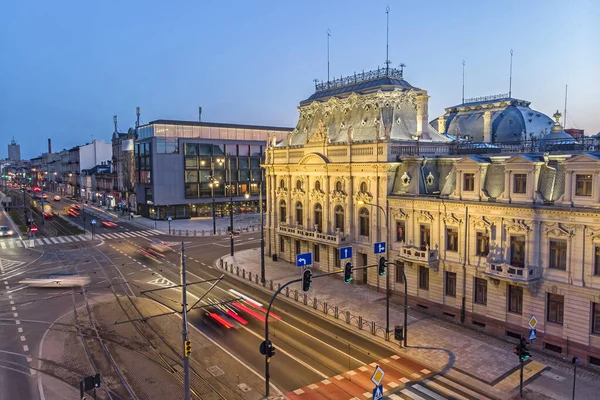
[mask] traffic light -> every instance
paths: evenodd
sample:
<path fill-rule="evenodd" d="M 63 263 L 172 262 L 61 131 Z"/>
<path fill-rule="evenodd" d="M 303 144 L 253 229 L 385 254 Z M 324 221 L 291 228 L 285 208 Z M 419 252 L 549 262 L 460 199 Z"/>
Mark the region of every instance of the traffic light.
<path fill-rule="evenodd" d="M 386 274 L 387 261 L 384 256 L 380 257 L 378 267 L 378 273 L 380 276 Z"/>
<path fill-rule="evenodd" d="M 522 345 L 518 344 L 514 346 L 514 354 L 518 356 L 520 360 L 521 358 L 521 346 Z"/>
<path fill-rule="evenodd" d="M 353 280 L 352 268 L 352 264 L 351 262 L 347 262 L 344 267 L 344 279 L 345 283 L 348 283 Z"/>
<path fill-rule="evenodd" d="M 302 290 L 305 292 L 309 291 L 311 287 L 312 276 L 312 272 L 310 269 L 306 269 L 303 273 L 302 278 Z"/>
<path fill-rule="evenodd" d="M 184 349 L 185 357 L 189 357 L 192 351 L 192 345 L 190 340 L 186 340 L 184 343 Z"/>
<path fill-rule="evenodd" d="M 523 336 L 520 341 L 521 357 L 522 360 L 525 360 L 531 358 L 531 356 L 529 352 L 529 350 L 527 342 Z"/>
<path fill-rule="evenodd" d="M 267 340 L 268 341 L 263 341 L 260 346 L 260 352 L 262 355 L 266 355 L 268 357 L 272 357 L 276 354 L 275 349 L 271 341 Z"/>

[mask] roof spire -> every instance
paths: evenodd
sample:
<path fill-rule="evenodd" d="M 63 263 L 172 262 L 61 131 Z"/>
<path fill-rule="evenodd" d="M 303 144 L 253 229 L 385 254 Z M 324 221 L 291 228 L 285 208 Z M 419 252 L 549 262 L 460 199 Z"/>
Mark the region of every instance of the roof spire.
<path fill-rule="evenodd" d="M 513 49 L 511 49 L 510 52 L 510 65 L 509 84 L 509 98 L 511 98 L 512 92 L 512 73 L 513 55 Z"/>
<path fill-rule="evenodd" d="M 389 13 L 390 9 L 389 5 L 387 5 L 386 10 L 386 22 L 387 20 L 386 27 L 386 62 L 385 60 L 386 68 L 386 75 L 390 74 L 389 73 L 389 66 L 391 62 L 389 59 Z"/>

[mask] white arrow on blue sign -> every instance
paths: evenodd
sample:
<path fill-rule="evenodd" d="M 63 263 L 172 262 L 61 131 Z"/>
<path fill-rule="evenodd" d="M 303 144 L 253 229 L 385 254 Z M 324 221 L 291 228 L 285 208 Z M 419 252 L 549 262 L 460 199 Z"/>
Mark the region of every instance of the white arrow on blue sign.
<path fill-rule="evenodd" d="M 530 342 L 536 340 L 537 336 L 537 334 L 536 329 L 530 329 L 529 334 L 529 340 Z"/>
<path fill-rule="evenodd" d="M 386 251 L 386 242 L 376 242 L 374 245 L 374 253 L 377 254 L 385 253 Z"/>
<path fill-rule="evenodd" d="M 172 221 L 172 217 L 170 215 L 168 218 L 168 221 Z"/>
<path fill-rule="evenodd" d="M 339 256 L 340 260 L 352 258 L 352 247 L 348 246 L 350 247 L 344 247 L 339 249 Z"/>
<path fill-rule="evenodd" d="M 383 399 L 383 390 L 382 385 L 379 385 L 375 387 L 372 394 L 372 399 L 375 400 L 379 400 Z"/>
<path fill-rule="evenodd" d="M 299 267 L 303 267 L 307 266 L 312 265 L 312 254 L 313 253 L 310 252 L 306 253 L 296 254 L 296 266 Z"/>
<path fill-rule="evenodd" d="M 91 222 L 91 224 L 96 224 L 96 220 L 94 219 L 92 219 Z"/>

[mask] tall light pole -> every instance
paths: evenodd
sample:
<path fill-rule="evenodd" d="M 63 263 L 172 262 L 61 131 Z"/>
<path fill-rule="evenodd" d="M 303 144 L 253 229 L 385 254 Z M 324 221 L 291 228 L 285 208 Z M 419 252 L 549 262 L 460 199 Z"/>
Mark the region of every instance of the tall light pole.
<path fill-rule="evenodd" d="M 262 195 L 263 191 L 263 186 L 262 171 L 261 169 L 261 174 L 259 186 L 259 198 L 260 220 L 261 244 L 260 248 L 261 254 L 260 262 L 261 274 L 261 283 L 264 285 L 266 281 L 265 272 L 265 257 L 264 250 L 265 246 L 264 239 L 264 218 L 263 199 Z"/>
<path fill-rule="evenodd" d="M 389 334 L 390 330 L 390 319 L 389 315 L 390 309 L 390 274 L 389 269 L 386 274 L 386 339 Z M 377 204 L 369 203 L 359 199 L 358 204 L 361 205 L 368 205 L 377 207 L 381 211 L 385 218 L 386 231 L 389 232 L 389 225 L 386 210 L 381 206 Z M 389 248 L 390 244 L 387 237 L 386 240 L 386 259 L 389 264 Z M 386 203 L 387 206 L 387 200 Z"/>
<path fill-rule="evenodd" d="M 233 210 L 233 191 L 232 180 L 231 161 L 231 157 L 227 157 L 228 163 L 228 171 L 229 191 L 230 197 L 229 201 L 230 211 L 230 254 L 233 258 L 234 254 L 234 243 Z"/>
<path fill-rule="evenodd" d="M 216 235 L 216 218 L 215 211 L 216 213 L 215 206 L 215 187 L 218 187 L 219 183 L 217 179 L 215 177 L 213 171 L 213 175 L 208 176 L 209 181 L 210 180 L 209 186 L 211 189 L 212 203 L 212 207 L 213 229 L 213 235 Z"/>

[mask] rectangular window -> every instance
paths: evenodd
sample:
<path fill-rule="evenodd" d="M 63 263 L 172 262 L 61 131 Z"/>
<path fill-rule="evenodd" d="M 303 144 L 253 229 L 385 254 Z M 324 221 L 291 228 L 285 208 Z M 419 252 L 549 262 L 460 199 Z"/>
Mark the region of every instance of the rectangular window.
<path fill-rule="evenodd" d="M 404 283 L 404 263 L 399 261 L 396 262 L 395 271 L 395 281 L 398 283 Z"/>
<path fill-rule="evenodd" d="M 447 240 L 446 247 L 447 251 L 451 251 L 456 252 L 458 251 L 458 230 L 455 228 L 447 228 L 446 230 Z"/>
<path fill-rule="evenodd" d="M 198 198 L 199 196 L 199 185 L 196 183 L 186 183 L 185 186 L 185 197 L 188 198 Z"/>
<path fill-rule="evenodd" d="M 477 232 L 476 237 L 476 255 L 481 256 L 487 256 L 489 253 L 489 236 L 487 232 Z"/>
<path fill-rule="evenodd" d="M 550 240 L 549 249 L 550 253 L 549 268 L 559 269 L 562 270 L 566 270 L 567 243 L 566 240 Z"/>
<path fill-rule="evenodd" d="M 478 278 L 474 278 L 475 282 L 474 283 L 475 288 L 474 293 L 474 303 L 478 304 L 487 305 L 487 281 L 486 279 Z"/>
<path fill-rule="evenodd" d="M 548 293 L 547 296 L 547 321 L 563 325 L 564 307 L 564 296 Z"/>
<path fill-rule="evenodd" d="M 296 254 L 301 254 L 301 244 L 300 240 L 296 240 L 295 242 L 296 250 Z"/>
<path fill-rule="evenodd" d="M 600 334 L 600 303 L 592 303 L 592 333 L 596 334 Z"/>
<path fill-rule="evenodd" d="M 419 283 L 419 289 L 426 290 L 428 290 L 429 286 L 429 269 L 423 266 L 419 266 L 419 280 L 418 285 Z"/>
<path fill-rule="evenodd" d="M 396 221 L 396 241 L 399 242 L 405 242 L 405 221 Z"/>
<path fill-rule="evenodd" d="M 318 244 L 314 244 L 313 249 L 313 261 L 316 262 L 320 262 L 320 245 Z"/>
<path fill-rule="evenodd" d="M 515 174 L 514 177 L 513 193 L 521 194 L 525 194 L 526 192 L 527 174 Z"/>
<path fill-rule="evenodd" d="M 581 175 L 577 174 L 576 177 L 576 189 L 575 194 L 578 196 L 592 196 L 592 175 Z"/>
<path fill-rule="evenodd" d="M 511 258 L 510 264 L 513 266 L 522 268 L 524 267 L 525 251 L 525 236 L 510 236 L 510 260 Z"/>
<path fill-rule="evenodd" d="M 429 225 L 420 225 L 420 244 L 421 250 L 426 250 L 430 245 L 430 230 Z"/>
<path fill-rule="evenodd" d="M 522 314 L 523 298 L 523 288 L 518 286 L 508 285 L 508 311 L 513 313 Z"/>
<path fill-rule="evenodd" d="M 600 246 L 595 246 L 594 250 L 594 275 L 599 276 L 600 276 Z"/>
<path fill-rule="evenodd" d="M 285 241 L 281 236 L 280 238 L 279 249 L 281 253 L 285 252 Z"/>
<path fill-rule="evenodd" d="M 445 295 L 447 296 L 456 297 L 456 273 L 450 272 L 445 272 Z"/>
<path fill-rule="evenodd" d="M 463 191 L 474 191 L 474 173 L 466 173 L 462 176 L 464 176 L 463 189 Z"/>

